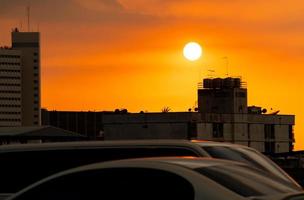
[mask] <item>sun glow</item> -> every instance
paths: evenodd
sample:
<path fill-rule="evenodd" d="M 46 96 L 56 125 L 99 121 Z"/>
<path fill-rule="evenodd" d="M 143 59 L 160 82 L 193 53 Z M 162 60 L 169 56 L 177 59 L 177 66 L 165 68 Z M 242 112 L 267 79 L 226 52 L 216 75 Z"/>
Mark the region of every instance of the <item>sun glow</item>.
<path fill-rule="evenodd" d="M 198 43 L 194 42 L 190 42 L 186 44 L 183 50 L 183 54 L 186 59 L 192 61 L 198 60 L 201 57 L 202 53 L 202 49 L 200 45 Z"/>

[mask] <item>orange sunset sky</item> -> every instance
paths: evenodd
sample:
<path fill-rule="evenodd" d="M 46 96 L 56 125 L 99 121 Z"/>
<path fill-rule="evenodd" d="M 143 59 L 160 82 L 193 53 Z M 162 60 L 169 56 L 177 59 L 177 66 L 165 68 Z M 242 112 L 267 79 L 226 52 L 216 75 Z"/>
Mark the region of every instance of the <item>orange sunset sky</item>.
<path fill-rule="evenodd" d="M 126 108 L 132 112 L 146 111 L 157 112 L 167 105 L 173 111 L 185 111 L 194 106 L 197 98 L 197 83 L 210 74 L 209 70 L 214 70 L 213 76 L 226 76 L 226 60 L 222 57 L 229 57 L 229 74 L 233 76 L 241 76 L 248 86 L 248 103 L 268 109 L 280 110 L 280 114 L 296 114 L 295 134 L 297 150 L 304 149 L 304 76 L 304 4 L 303 0 L 195 0 L 42 0 L 0 0 L 0 45 L 10 45 L 10 34 L 11 28 L 22 25 L 21 32 L 26 30 L 26 7 L 29 2 L 31 6 L 31 30 L 41 32 L 42 96 L 42 107 L 52 110 L 113 110 L 117 108 Z M 189 41 L 197 41 L 203 46 L 203 57 L 195 62 L 186 61 L 182 54 L 183 46 Z"/>

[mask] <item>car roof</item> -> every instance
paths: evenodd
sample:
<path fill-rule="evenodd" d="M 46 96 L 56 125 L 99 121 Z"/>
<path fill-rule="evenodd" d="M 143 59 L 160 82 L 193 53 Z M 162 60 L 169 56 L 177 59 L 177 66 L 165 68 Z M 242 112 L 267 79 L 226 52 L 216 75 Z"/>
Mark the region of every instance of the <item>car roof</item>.
<path fill-rule="evenodd" d="M 46 143 L 24 144 L 18 144 L 4 145 L 0 146 L 0 153 L 7 152 L 33 151 L 54 150 L 74 149 L 93 148 L 134 148 L 147 147 L 182 148 L 187 148 L 195 150 L 198 155 L 203 156 L 208 156 L 208 153 L 207 153 L 197 145 L 192 143 L 187 140 L 176 140 L 166 139 L 164 140 L 127 140 L 105 141 L 92 141 L 70 142 L 64 142 Z"/>
<path fill-rule="evenodd" d="M 158 157 L 140 158 L 136 158 L 131 160 L 142 160 L 149 161 L 162 162 L 174 164 L 193 169 L 198 168 L 206 167 L 210 167 L 228 165 L 247 165 L 247 164 L 235 161 L 228 160 L 224 159 L 213 158 L 207 157 L 201 157 L 183 156 L 178 156 L 174 157 Z"/>
<path fill-rule="evenodd" d="M 92 170 L 110 166 L 114 167 L 122 165 L 131 167 L 144 166 L 153 166 L 153 164 L 160 163 L 164 163 L 170 165 L 174 165 L 190 169 L 193 169 L 202 167 L 206 167 L 229 165 L 246 165 L 248 164 L 241 163 L 234 161 L 227 160 L 207 157 L 203 157 L 181 156 L 177 156 L 175 157 L 155 157 L 139 158 L 129 159 L 117 160 L 105 162 L 96 163 L 88 165 L 82 166 L 72 169 L 70 170 L 73 171 Z"/>
<path fill-rule="evenodd" d="M 224 142 L 217 142 L 211 141 L 197 140 L 193 140 L 190 142 L 192 142 L 202 147 L 210 147 L 214 146 L 229 147 L 235 147 L 247 149 L 253 149 L 249 147 L 244 145 L 232 143 Z"/>
<path fill-rule="evenodd" d="M 149 169 L 164 170 L 173 173 L 175 173 L 185 178 L 189 181 L 191 178 L 192 184 L 193 182 L 196 189 L 197 187 L 204 188 L 211 194 L 217 196 L 223 196 L 218 199 L 223 199 L 227 195 L 226 197 L 233 197 L 233 199 L 244 199 L 244 198 L 231 191 L 226 188 L 203 176 L 199 176 L 190 167 L 183 164 L 178 164 L 168 161 L 167 163 L 166 160 L 172 159 L 172 161 L 186 161 L 195 160 L 203 162 L 209 162 L 213 160 L 215 161 L 220 159 L 210 159 L 190 157 L 168 157 L 166 158 L 144 158 L 132 159 L 118 160 L 98 163 L 82 166 L 64 171 L 48 177 L 31 185 L 15 194 L 11 197 L 9 199 L 16 197 L 24 192 L 41 184 L 56 178 L 67 175 L 75 173 L 79 173 L 87 171 L 92 171 L 105 169 L 134 168 L 144 168 Z M 205 185 L 208 185 L 208 189 L 205 188 Z M 231 163 L 228 160 L 227 163 Z M 219 189 L 220 187 L 220 193 Z"/>

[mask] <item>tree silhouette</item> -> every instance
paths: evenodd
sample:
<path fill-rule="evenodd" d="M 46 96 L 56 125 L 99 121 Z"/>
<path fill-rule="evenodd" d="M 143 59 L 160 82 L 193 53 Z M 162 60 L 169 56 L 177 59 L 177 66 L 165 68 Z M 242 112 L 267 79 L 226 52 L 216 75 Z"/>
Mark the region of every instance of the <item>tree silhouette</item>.
<path fill-rule="evenodd" d="M 166 106 L 164 107 L 163 107 L 161 111 L 163 112 L 161 113 L 167 113 L 172 110 L 167 106 Z"/>

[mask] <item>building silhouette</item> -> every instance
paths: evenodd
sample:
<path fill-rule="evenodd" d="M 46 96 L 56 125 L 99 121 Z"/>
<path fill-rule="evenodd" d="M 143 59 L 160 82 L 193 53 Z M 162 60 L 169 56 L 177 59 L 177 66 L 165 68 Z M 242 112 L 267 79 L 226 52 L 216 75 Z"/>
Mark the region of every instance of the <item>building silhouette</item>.
<path fill-rule="evenodd" d="M 1 86 L 0 95 L 0 126 L 34 126 L 41 125 L 40 108 L 41 103 L 40 90 L 40 36 L 39 32 L 21 32 L 16 28 L 11 32 L 12 42 L 11 47 L 0 48 L 0 88 Z"/>
<path fill-rule="evenodd" d="M 249 146 L 268 153 L 275 152 L 285 152 L 292 151 L 294 139 L 293 126 L 295 122 L 295 118 L 294 115 L 278 115 L 278 112 L 266 114 L 267 110 L 256 106 L 248 106 L 247 101 L 247 92 L 246 83 L 242 82 L 240 78 L 227 77 L 223 79 L 219 78 L 211 79 L 204 79 L 202 86 L 198 90 L 198 109 L 201 115 L 201 123 L 198 123 L 198 139 L 202 139 L 231 142 Z"/>
<path fill-rule="evenodd" d="M 198 112 L 176 112 L 154 113 L 129 113 L 125 111 L 105 112 L 84 112 L 52 111 L 42 110 L 42 124 L 54 126 L 76 132 L 89 137 L 91 139 L 117 140 L 132 139 L 194 139 L 236 143 L 252 147 L 262 152 L 271 153 L 288 152 L 293 150 L 294 137 L 293 128 L 295 120 L 294 115 L 280 115 L 276 112 L 267 114 L 261 107 L 247 105 L 247 91 L 246 84 L 242 82 L 240 78 L 233 78 L 229 77 L 224 79 L 204 79 L 198 90 Z"/>
<path fill-rule="evenodd" d="M 22 120 L 21 111 L 21 55 L 21 51 L 12 49 L 7 47 L 1 47 L 0 50 L 0 126 L 21 126 L 21 118 Z"/>
<path fill-rule="evenodd" d="M 24 126 L 41 125 L 40 108 L 41 104 L 40 89 L 40 32 L 20 32 L 16 28 L 12 33 L 12 48 L 18 50 L 22 52 L 21 60 L 22 64 L 21 70 L 22 74 L 21 84 L 22 88 L 22 125 Z"/>

